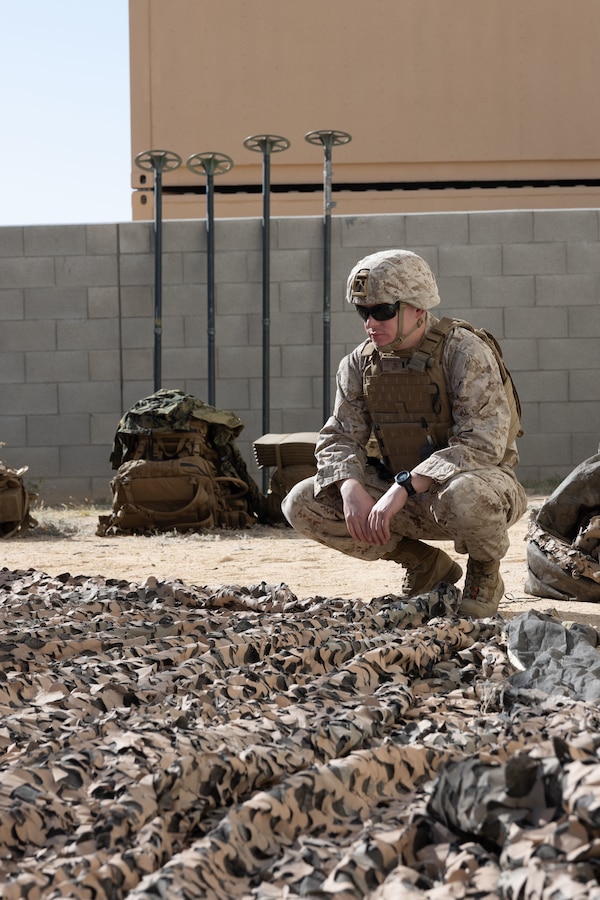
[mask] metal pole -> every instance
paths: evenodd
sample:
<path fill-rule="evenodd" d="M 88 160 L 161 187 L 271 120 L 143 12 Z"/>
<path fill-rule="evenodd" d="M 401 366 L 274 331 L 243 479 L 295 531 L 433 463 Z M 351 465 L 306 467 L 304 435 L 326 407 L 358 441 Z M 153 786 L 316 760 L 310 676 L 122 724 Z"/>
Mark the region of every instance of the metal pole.
<path fill-rule="evenodd" d="M 181 158 L 178 154 L 164 150 L 151 150 L 142 152 L 135 157 L 135 162 L 138 167 L 145 170 L 152 170 L 154 174 L 154 367 L 154 392 L 158 391 L 161 386 L 162 321 L 162 171 L 172 171 L 181 165 Z"/>
<path fill-rule="evenodd" d="M 270 430 L 270 159 L 272 153 L 284 151 L 290 147 L 290 141 L 281 136 L 269 134 L 248 136 L 244 141 L 244 145 L 247 149 L 263 153 L 263 185 L 262 190 L 263 198 L 262 229 L 262 385 L 262 433 L 267 434 Z M 268 485 L 268 470 L 263 468 L 263 493 L 266 493 Z"/>
<path fill-rule="evenodd" d="M 323 262 L 323 423 L 327 420 L 331 412 L 330 403 L 330 373 L 331 291 L 331 210 L 336 206 L 332 199 L 332 181 L 331 158 L 332 147 L 350 142 L 352 137 L 346 132 L 326 130 L 320 130 L 307 133 L 304 138 L 309 143 L 322 145 L 324 149 L 324 239 Z"/>
<path fill-rule="evenodd" d="M 207 181 L 206 191 L 207 205 L 206 225 L 207 245 L 207 350 L 208 372 L 208 404 L 215 407 L 215 338 L 216 334 L 214 288 L 215 284 L 214 267 L 214 176 L 228 172 L 233 166 L 232 158 L 223 154 L 210 151 L 196 154 L 189 157 L 186 164 L 191 171 L 205 173 Z"/>

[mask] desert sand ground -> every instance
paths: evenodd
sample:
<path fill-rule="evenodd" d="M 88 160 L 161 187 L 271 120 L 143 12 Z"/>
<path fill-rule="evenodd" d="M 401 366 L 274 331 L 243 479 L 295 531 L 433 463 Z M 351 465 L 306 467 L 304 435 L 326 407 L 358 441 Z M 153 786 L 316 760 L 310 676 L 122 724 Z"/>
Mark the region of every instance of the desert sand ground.
<path fill-rule="evenodd" d="M 97 536 L 98 516 L 108 514 L 108 509 L 92 507 L 34 509 L 37 526 L 24 535 L 2 541 L 2 566 L 12 570 L 34 569 L 54 576 L 67 572 L 73 575 L 99 575 L 141 583 L 150 575 L 162 580 L 174 579 L 197 586 L 285 584 L 300 598 L 316 596 L 369 599 L 398 592 L 402 579 L 402 570 L 394 563 L 381 561 L 373 563 L 354 560 L 299 536 L 286 526 L 257 526 L 241 531 L 218 530 L 184 535 L 171 532 L 150 536 Z M 510 531 L 511 545 L 501 567 L 506 590 L 498 612 L 507 619 L 529 609 L 544 611 L 555 609 L 562 621 L 577 621 L 600 627 L 600 610 L 594 604 L 574 602 L 564 603 L 533 597 L 525 592 L 527 536 L 527 525 L 531 510 L 539 506 L 546 497 L 533 491 L 529 497 L 529 511 Z M 455 553 L 452 543 L 440 543 L 459 563 L 466 561 Z"/>

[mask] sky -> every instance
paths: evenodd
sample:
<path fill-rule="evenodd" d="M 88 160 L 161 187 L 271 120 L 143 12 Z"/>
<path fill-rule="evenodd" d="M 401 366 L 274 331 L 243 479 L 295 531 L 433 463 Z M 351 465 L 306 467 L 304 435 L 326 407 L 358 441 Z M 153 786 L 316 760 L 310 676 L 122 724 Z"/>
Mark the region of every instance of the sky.
<path fill-rule="evenodd" d="M 131 221 L 131 194 L 128 0 L 0 0 L 0 124 L 3 145 L 0 166 L 0 226 L 19 225 L 119 222 Z"/>

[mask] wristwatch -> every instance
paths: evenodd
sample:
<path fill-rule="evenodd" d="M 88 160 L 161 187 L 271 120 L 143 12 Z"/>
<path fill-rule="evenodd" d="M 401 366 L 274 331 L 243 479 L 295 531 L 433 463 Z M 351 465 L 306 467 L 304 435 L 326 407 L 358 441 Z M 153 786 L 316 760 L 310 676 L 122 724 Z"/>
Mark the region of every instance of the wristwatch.
<path fill-rule="evenodd" d="M 411 477 L 411 473 L 408 471 L 402 471 L 395 475 L 395 482 L 399 485 L 405 488 L 409 497 L 413 496 L 417 493 L 412 483 Z"/>

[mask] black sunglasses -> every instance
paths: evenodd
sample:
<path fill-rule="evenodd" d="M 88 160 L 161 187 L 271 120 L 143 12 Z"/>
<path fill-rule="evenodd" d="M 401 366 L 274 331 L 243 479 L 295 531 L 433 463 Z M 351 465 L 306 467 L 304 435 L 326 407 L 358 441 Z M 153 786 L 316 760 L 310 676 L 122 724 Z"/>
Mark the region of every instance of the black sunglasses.
<path fill-rule="evenodd" d="M 370 316 L 377 321 L 384 321 L 392 319 L 398 310 L 400 305 L 400 300 L 393 303 L 384 303 L 373 306 L 356 305 L 356 310 L 365 323 Z"/>

